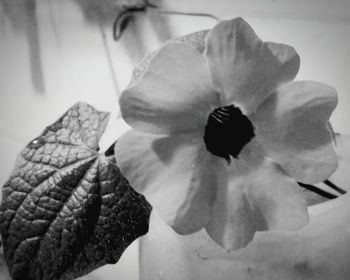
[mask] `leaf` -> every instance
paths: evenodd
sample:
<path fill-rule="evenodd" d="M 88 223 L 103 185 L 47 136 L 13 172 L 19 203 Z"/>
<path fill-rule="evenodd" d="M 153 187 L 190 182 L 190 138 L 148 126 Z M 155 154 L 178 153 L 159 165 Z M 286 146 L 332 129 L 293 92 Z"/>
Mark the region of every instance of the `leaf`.
<path fill-rule="evenodd" d="M 98 153 L 98 143 L 108 121 L 109 114 L 98 111 L 85 103 L 77 103 L 66 112 L 57 122 L 46 128 L 40 136 L 32 141 L 22 150 L 13 172 L 3 188 L 3 199 L 0 210 L 0 227 L 4 250 L 4 256 L 13 280 L 74 279 L 108 263 L 116 263 L 128 245 L 139 236 L 147 232 L 151 207 L 144 197 L 133 190 L 118 168 L 114 157 Z"/>
<path fill-rule="evenodd" d="M 0 279 L 3 280 L 11 280 L 11 278 L 9 274 L 8 275 L 8 270 L 4 259 L 2 251 L 2 247 L 0 243 Z"/>

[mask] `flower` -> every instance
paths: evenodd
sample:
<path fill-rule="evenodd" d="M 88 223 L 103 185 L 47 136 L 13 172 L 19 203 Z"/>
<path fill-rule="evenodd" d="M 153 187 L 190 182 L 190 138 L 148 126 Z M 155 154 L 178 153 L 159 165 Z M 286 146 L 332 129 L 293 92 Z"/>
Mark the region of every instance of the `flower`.
<path fill-rule="evenodd" d="M 328 85 L 311 81 L 292 81 L 298 72 L 300 59 L 293 47 L 260 40 L 251 27 L 241 17 L 232 20 L 222 21 L 209 31 L 204 31 L 170 41 L 158 51 L 150 55 L 134 72 L 134 79 L 122 95 L 120 101 L 122 116 L 133 129 L 120 138 L 115 147 L 118 164 L 134 188 L 145 195 L 162 218 L 179 234 L 189 234 L 204 228 L 215 241 L 227 250 L 242 248 L 250 242 L 257 231 L 276 230 L 297 230 L 308 223 L 307 205 L 301 194 L 297 181 L 311 184 L 327 179 L 336 168 L 337 162 L 328 125 L 329 118 L 337 103 L 336 91 Z"/>

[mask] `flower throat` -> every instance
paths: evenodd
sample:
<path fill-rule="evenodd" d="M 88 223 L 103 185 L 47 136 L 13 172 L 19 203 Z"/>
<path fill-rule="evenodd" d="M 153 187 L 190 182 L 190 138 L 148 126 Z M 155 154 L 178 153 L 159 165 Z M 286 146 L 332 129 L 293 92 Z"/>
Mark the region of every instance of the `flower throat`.
<path fill-rule="evenodd" d="M 205 129 L 204 140 L 208 151 L 217 156 L 225 158 L 230 164 L 230 157 L 238 158 L 238 156 L 243 147 L 255 136 L 254 128 L 250 120 L 243 114 L 239 108 L 232 105 L 229 106 L 216 108 L 209 116 Z"/>

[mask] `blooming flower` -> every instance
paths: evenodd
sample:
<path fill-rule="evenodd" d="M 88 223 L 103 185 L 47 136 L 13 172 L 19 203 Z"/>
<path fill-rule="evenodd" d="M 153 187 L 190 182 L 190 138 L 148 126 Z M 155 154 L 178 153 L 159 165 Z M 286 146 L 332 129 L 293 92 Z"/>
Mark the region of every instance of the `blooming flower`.
<path fill-rule="evenodd" d="M 209 31 L 204 31 L 170 41 L 146 59 L 134 73 L 134 80 L 123 93 L 120 100 L 122 116 L 134 128 L 120 138 L 115 147 L 118 164 L 134 188 L 145 195 L 164 220 L 178 233 L 189 234 L 204 228 L 215 241 L 228 250 L 241 248 L 251 241 L 256 231 L 275 230 L 296 230 L 308 223 L 307 205 L 301 194 L 297 182 L 314 183 L 324 180 L 335 170 L 337 163 L 327 122 L 337 103 L 336 91 L 328 85 L 310 81 L 292 81 L 298 72 L 300 59 L 293 47 L 260 40 L 251 27 L 241 17 L 227 21 L 222 21 Z"/>

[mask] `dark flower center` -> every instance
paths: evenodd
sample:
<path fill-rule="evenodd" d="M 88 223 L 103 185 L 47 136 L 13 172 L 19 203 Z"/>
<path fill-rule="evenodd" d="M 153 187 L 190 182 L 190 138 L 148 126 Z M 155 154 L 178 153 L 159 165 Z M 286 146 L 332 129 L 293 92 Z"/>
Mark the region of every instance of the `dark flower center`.
<path fill-rule="evenodd" d="M 230 163 L 230 156 L 237 158 L 242 149 L 255 135 L 253 126 L 251 122 L 241 111 L 241 110 L 233 105 L 224 107 L 220 107 L 214 110 L 209 116 L 205 129 L 204 140 L 207 150 L 213 154 L 225 158 Z"/>

